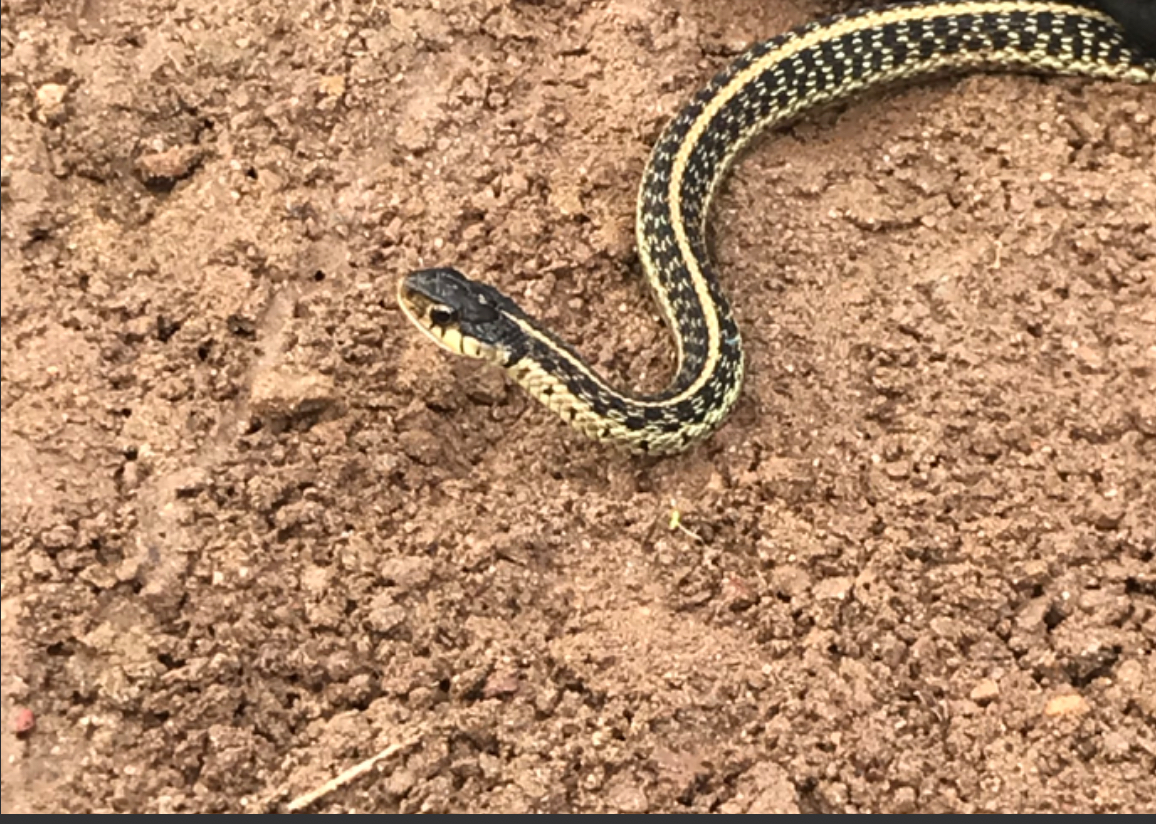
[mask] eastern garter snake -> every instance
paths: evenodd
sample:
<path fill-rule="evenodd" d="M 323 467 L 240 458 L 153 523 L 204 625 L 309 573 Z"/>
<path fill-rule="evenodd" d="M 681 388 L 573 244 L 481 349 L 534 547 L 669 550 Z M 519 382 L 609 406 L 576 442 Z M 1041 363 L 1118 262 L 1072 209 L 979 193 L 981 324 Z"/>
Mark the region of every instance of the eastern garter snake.
<path fill-rule="evenodd" d="M 1156 61 L 1129 43 L 1115 21 L 1104 13 L 1064 3 L 1035 0 L 918 0 L 850 13 L 810 24 L 751 47 L 699 92 L 662 133 L 645 168 L 637 205 L 637 242 L 641 263 L 678 345 L 678 370 L 667 389 L 651 397 L 616 391 L 575 351 L 495 289 L 445 267 L 406 275 L 399 284 L 399 302 L 406 315 L 438 344 L 462 355 L 485 359 L 504 367 L 525 390 L 586 435 L 650 454 L 678 452 L 710 433 L 721 423 L 739 396 L 744 370 L 739 330 L 708 258 L 705 226 L 713 193 L 737 153 L 758 131 L 793 120 L 808 110 L 890 82 L 946 72 L 991 69 L 1074 75 L 1147 83 L 1156 83 Z M 1134 5 L 1137 20 L 1152 12 Z"/>

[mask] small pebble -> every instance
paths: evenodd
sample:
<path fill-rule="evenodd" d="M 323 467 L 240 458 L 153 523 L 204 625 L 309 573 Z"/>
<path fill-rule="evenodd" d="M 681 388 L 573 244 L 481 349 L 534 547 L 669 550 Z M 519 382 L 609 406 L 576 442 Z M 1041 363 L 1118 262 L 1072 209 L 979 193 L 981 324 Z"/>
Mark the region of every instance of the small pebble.
<path fill-rule="evenodd" d="M 1045 708 L 1045 714 L 1050 717 L 1069 715 L 1083 714 L 1089 711 L 1090 707 L 1086 700 L 1080 694 L 1069 694 L 1050 699 Z"/>
<path fill-rule="evenodd" d="M 189 177 L 203 161 L 206 153 L 199 146 L 178 146 L 161 152 L 144 155 L 138 158 L 135 165 L 137 171 L 143 181 L 150 184 L 167 182 L 171 183 Z"/>
<path fill-rule="evenodd" d="M 985 679 L 976 684 L 970 694 L 971 700 L 983 706 L 999 697 L 1000 692 L 998 684 L 993 680 L 989 679 Z"/>
<path fill-rule="evenodd" d="M 37 116 L 43 123 L 51 123 L 56 122 L 63 118 L 65 111 L 64 101 L 67 95 L 67 87 L 59 84 L 49 83 L 39 87 L 36 92 Z"/>
<path fill-rule="evenodd" d="M 12 731 L 15 735 L 23 737 L 28 735 L 34 730 L 36 723 L 35 715 L 32 710 L 26 707 L 16 707 L 13 710 L 10 720 L 10 726 Z"/>

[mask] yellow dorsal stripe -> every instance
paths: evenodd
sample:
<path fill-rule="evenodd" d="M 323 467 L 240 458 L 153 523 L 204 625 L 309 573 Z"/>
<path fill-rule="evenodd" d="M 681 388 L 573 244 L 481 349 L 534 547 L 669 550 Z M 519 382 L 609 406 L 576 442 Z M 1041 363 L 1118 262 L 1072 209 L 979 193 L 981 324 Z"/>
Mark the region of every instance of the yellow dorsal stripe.
<path fill-rule="evenodd" d="M 1043 12 L 1064 13 L 1110 21 L 1110 17 L 1090 9 L 1057 2 L 1026 3 L 1021 0 L 1010 2 L 973 2 L 930 7 L 922 6 L 884 10 L 861 17 L 846 19 L 789 40 L 733 77 L 725 87 L 719 90 L 691 125 L 672 164 L 668 193 L 673 231 L 682 257 L 701 306 L 713 306 L 707 281 L 693 252 L 682 215 L 681 190 L 691 156 L 714 117 L 741 91 L 769 68 L 821 43 L 861 31 L 875 30 L 885 26 L 910 20 L 931 20 L 937 17 L 956 17 L 969 14 L 980 15 L 1020 12 L 1038 14 Z M 713 372 L 712 366 L 721 342 L 717 315 L 709 310 L 704 312 L 708 338 L 708 357 L 700 374 L 690 386 L 664 403 L 673 404 L 693 395 L 701 389 Z M 643 250 L 643 263 L 649 273 L 654 264 L 648 253 Z"/>

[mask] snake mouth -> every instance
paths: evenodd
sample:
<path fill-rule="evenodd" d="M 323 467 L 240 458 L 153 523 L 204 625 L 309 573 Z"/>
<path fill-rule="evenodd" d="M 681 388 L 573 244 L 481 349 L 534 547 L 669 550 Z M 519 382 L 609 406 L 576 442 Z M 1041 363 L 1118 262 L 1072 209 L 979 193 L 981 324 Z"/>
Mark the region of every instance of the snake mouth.
<path fill-rule="evenodd" d="M 454 321 L 452 313 L 448 313 L 445 306 L 420 289 L 415 287 L 411 276 L 404 276 L 398 283 L 398 303 L 403 313 L 418 330 L 440 347 L 458 355 L 469 355 L 465 349 L 465 339 L 458 324 Z"/>
<path fill-rule="evenodd" d="M 398 303 L 404 315 L 427 337 L 440 347 L 457 355 L 471 358 L 495 361 L 500 360 L 495 348 L 469 332 L 464 326 L 468 319 L 468 314 L 459 306 L 460 298 L 452 289 L 447 291 L 445 279 L 438 276 L 442 270 L 426 270 L 412 273 L 401 278 L 398 285 Z"/>

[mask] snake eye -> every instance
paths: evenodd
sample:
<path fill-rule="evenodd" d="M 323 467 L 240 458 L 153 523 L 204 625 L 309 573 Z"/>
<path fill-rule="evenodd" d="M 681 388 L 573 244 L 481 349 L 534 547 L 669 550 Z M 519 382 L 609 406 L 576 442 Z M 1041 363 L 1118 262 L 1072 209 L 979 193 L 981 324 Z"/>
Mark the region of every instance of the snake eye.
<path fill-rule="evenodd" d="M 455 310 L 441 306 L 430 308 L 429 319 L 432 324 L 442 328 L 446 328 L 457 323 L 458 319 L 458 314 Z"/>

